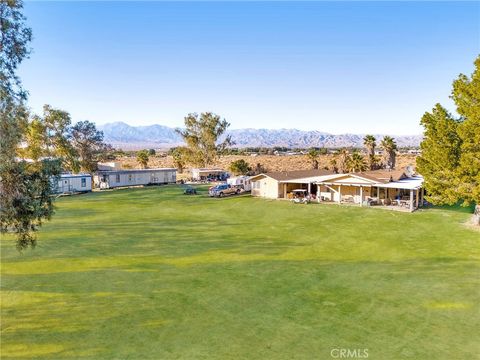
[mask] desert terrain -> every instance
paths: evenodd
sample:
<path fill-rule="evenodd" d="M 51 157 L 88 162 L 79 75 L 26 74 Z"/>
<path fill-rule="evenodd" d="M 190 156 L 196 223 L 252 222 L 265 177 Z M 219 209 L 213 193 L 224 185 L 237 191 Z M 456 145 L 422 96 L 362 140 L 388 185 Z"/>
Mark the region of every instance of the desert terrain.
<path fill-rule="evenodd" d="M 212 167 L 216 167 L 228 170 L 230 164 L 234 161 L 242 159 L 249 163 L 252 168 L 257 167 L 257 163 L 268 172 L 275 171 L 283 171 L 304 170 L 311 169 L 312 165 L 307 156 L 303 155 L 280 156 L 272 155 L 259 155 L 255 156 L 235 155 L 227 155 L 219 158 Z M 148 168 L 174 167 L 173 157 L 169 156 L 156 155 L 149 158 Z M 397 163 L 396 168 L 404 168 L 407 166 L 415 166 L 416 160 L 416 155 L 407 154 L 397 155 Z M 141 168 L 135 156 L 118 157 L 117 161 L 121 163 L 123 168 L 132 169 Z M 330 162 L 335 156 L 331 154 L 318 156 L 319 168 L 329 167 Z M 184 169 L 184 173 L 189 171 Z M 193 166 L 187 166 L 187 169 Z"/>

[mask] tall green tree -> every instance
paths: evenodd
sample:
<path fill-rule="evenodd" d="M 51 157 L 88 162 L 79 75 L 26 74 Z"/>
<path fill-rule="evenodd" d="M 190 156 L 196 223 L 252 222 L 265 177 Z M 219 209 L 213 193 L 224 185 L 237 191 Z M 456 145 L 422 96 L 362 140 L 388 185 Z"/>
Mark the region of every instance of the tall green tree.
<path fill-rule="evenodd" d="M 397 145 L 394 138 L 393 138 L 389 136 L 384 136 L 384 137 L 381 141 L 380 146 L 383 150 L 383 159 L 385 167 L 389 169 L 395 169 L 396 161 L 396 155 Z"/>
<path fill-rule="evenodd" d="M 18 66 L 30 53 L 29 43 L 32 35 L 31 30 L 25 23 L 25 18 L 22 13 L 23 3 L 18 0 L 2 0 L 0 4 L 0 232 L 12 232 L 16 234 L 17 244 L 18 249 L 23 249 L 36 243 L 35 233 L 41 225 L 45 219 L 49 219 L 53 213 L 52 192 L 51 182 L 59 174 L 60 168 L 57 161 L 39 160 L 41 155 L 37 155 L 37 161 L 29 162 L 18 160 L 20 146 L 28 127 L 29 115 L 25 103 L 27 95 L 16 72 Z"/>
<path fill-rule="evenodd" d="M 425 182 L 425 186 L 428 191 L 428 200 L 435 204 L 454 204 L 457 200 L 457 195 L 455 187 L 455 173 L 460 161 L 460 150 L 461 140 L 458 134 L 458 130 L 459 122 L 444 108 L 440 104 L 436 104 L 432 111 L 424 114 L 420 123 L 424 128 L 424 137 L 421 143 L 421 155 L 417 159 L 417 171 L 424 176 Z"/>
<path fill-rule="evenodd" d="M 109 147 L 103 142 L 104 136 L 102 131 L 98 131 L 94 123 L 87 121 L 79 121 L 71 128 L 71 139 L 72 145 L 79 157 L 79 162 L 81 170 L 91 174 L 97 170 L 97 165 L 102 159 Z"/>
<path fill-rule="evenodd" d="M 206 112 L 199 115 L 195 113 L 188 114 L 184 119 L 185 129 L 178 129 L 177 131 L 183 138 L 189 150 L 187 154 L 189 162 L 201 167 L 205 167 L 212 164 L 227 147 L 233 144 L 230 136 L 226 136 L 222 142 L 220 139 L 225 133 L 230 124 L 226 120 L 215 114 L 210 112 Z"/>
<path fill-rule="evenodd" d="M 148 165 L 149 159 L 149 155 L 148 150 L 142 150 L 137 152 L 137 162 L 141 165 L 143 169 L 146 169 Z"/>
<path fill-rule="evenodd" d="M 309 150 L 307 154 L 307 157 L 311 163 L 312 169 L 318 169 L 319 165 L 318 159 L 319 155 L 319 151 L 313 148 Z"/>
<path fill-rule="evenodd" d="M 431 113 L 426 113 L 421 120 L 424 127 L 424 139 L 422 143 L 422 153 L 418 160 L 418 171 L 425 177 L 425 186 L 428 192 L 427 199 L 435 204 L 453 204 L 461 201 L 464 206 L 475 204 L 474 213 L 472 220 L 473 224 L 480 225 L 480 55 L 474 62 L 475 68 L 471 76 L 462 74 L 454 81 L 451 97 L 455 103 L 457 112 L 461 116 L 456 120 L 438 104 Z"/>
<path fill-rule="evenodd" d="M 458 78 L 453 84 L 452 98 L 457 106 L 457 111 L 461 118 L 462 122 L 458 129 L 458 132 L 462 142 L 460 160 L 457 175 L 457 179 L 459 196 L 463 201 L 463 205 L 475 204 L 474 216 L 472 220 L 475 225 L 480 225 L 480 55 L 475 61 L 475 69 L 470 77 L 460 73 Z"/>

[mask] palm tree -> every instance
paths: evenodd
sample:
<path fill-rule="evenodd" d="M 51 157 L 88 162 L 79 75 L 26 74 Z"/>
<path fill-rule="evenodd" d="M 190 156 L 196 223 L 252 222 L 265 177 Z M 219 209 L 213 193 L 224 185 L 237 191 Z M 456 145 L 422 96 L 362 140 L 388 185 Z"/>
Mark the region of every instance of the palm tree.
<path fill-rule="evenodd" d="M 367 150 L 367 159 L 370 170 L 374 170 L 374 169 L 376 165 L 375 150 L 376 144 L 376 138 L 372 135 L 366 135 L 363 139 L 363 143 Z"/>
<path fill-rule="evenodd" d="M 383 157 L 385 166 L 389 169 L 394 169 L 395 167 L 396 154 L 397 146 L 395 139 L 389 136 L 384 136 L 384 137 L 381 142 L 380 145 L 383 150 Z"/>
<path fill-rule="evenodd" d="M 339 173 L 338 172 L 337 162 L 335 158 L 332 158 L 329 163 L 329 169 L 335 173 Z"/>
<path fill-rule="evenodd" d="M 313 148 L 308 151 L 307 156 L 312 165 L 313 170 L 314 169 L 318 169 L 319 164 L 318 161 L 319 151 Z"/>
<path fill-rule="evenodd" d="M 149 158 L 148 152 L 146 150 L 142 150 L 137 153 L 137 161 L 142 167 L 142 168 L 146 169 L 148 164 Z"/>
<path fill-rule="evenodd" d="M 338 163 L 337 161 L 339 171 L 340 173 L 344 173 L 348 171 L 347 167 L 347 163 L 349 158 L 349 152 L 346 148 L 342 148 L 337 152 L 338 158 Z"/>
<path fill-rule="evenodd" d="M 359 151 L 354 151 L 350 157 L 348 158 L 347 167 L 349 172 L 358 172 L 365 171 L 368 167 L 364 157 L 361 155 Z"/>

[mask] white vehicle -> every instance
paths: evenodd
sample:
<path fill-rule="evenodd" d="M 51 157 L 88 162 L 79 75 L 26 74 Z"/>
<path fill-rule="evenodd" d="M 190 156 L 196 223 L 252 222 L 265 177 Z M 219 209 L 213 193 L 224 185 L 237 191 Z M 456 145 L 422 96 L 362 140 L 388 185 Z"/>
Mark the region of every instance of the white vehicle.
<path fill-rule="evenodd" d="M 251 191 L 251 186 L 250 177 L 248 176 L 235 176 L 237 177 L 232 177 L 227 179 L 227 184 L 232 185 L 230 186 L 235 186 L 243 188 L 246 191 Z"/>
<path fill-rule="evenodd" d="M 309 195 L 307 190 L 303 189 L 294 189 L 296 190 L 292 190 L 292 195 L 293 197 L 291 201 L 294 203 L 299 204 L 306 204 L 310 203 L 310 195 Z"/>

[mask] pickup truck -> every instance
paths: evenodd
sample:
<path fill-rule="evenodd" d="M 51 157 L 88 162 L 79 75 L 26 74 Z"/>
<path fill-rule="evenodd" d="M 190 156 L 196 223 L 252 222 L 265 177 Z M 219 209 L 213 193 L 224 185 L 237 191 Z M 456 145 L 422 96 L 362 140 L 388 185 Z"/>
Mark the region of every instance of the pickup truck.
<path fill-rule="evenodd" d="M 212 197 L 223 197 L 227 195 L 239 194 L 241 191 L 241 189 L 237 187 L 232 187 L 231 185 L 225 184 L 221 184 L 213 187 L 209 189 L 209 196 Z"/>

